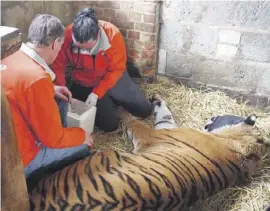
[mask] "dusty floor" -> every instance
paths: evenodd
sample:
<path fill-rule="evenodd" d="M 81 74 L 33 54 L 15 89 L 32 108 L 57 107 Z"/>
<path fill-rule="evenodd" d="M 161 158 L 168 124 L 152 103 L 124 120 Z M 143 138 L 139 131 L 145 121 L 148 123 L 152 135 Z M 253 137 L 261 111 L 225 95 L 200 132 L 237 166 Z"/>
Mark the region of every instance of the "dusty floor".
<path fill-rule="evenodd" d="M 270 115 L 252 107 L 248 106 L 244 103 L 239 104 L 234 100 L 230 98 L 221 92 L 208 92 L 206 93 L 199 90 L 188 89 L 183 86 L 175 84 L 163 78 L 159 78 L 159 82 L 154 84 L 142 85 L 142 88 L 147 96 L 150 96 L 155 93 L 160 94 L 167 103 L 172 112 L 177 123 L 180 125 L 191 127 L 200 128 L 213 116 L 224 114 L 231 114 L 245 116 L 252 114 L 256 114 L 258 117 L 258 125 L 262 130 L 268 142 L 270 143 Z M 270 204 L 270 147 L 268 147 L 268 154 L 264 159 L 264 164 L 262 170 L 244 186 L 231 188 L 219 193 L 203 202 L 200 202 L 188 210 L 193 211 L 263 211 L 266 205 Z M 128 151 L 132 149 L 132 146 L 122 133 L 121 128 L 119 130 L 113 133 L 105 134 L 99 132 L 94 135 L 96 135 L 95 148 L 99 149 L 110 148 L 120 151 Z M 151 125 L 151 119 L 145 120 Z"/>

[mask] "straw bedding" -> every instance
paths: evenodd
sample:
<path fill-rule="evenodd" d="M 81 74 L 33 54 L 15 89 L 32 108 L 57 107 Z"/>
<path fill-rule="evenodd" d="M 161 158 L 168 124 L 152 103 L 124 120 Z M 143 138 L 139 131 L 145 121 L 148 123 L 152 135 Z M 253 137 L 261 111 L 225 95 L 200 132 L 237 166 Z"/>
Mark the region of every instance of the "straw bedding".
<path fill-rule="evenodd" d="M 142 89 L 148 98 L 155 93 L 160 94 L 167 103 L 168 106 L 172 112 L 178 125 L 197 128 L 201 128 L 212 116 L 227 114 L 246 116 L 252 114 L 256 114 L 258 117 L 258 127 L 260 127 L 268 143 L 270 143 L 270 116 L 269 114 L 255 108 L 247 106 L 245 102 L 238 104 L 236 100 L 232 99 L 222 92 L 218 91 L 209 92 L 187 88 L 181 85 L 174 83 L 168 79 L 159 77 L 157 83 L 151 84 L 142 84 Z M 257 175 L 251 179 L 248 183 L 240 187 L 236 187 L 225 190 L 202 202 L 199 202 L 187 210 L 192 211 L 198 210 L 203 211 L 262 211 L 270 202 L 270 148 L 268 145 L 268 154 L 264 158 L 264 165 Z M 105 134 L 101 132 L 95 132 L 95 148 L 100 149 L 111 148 L 120 151 L 128 151 L 132 150 L 132 146 L 123 134 L 120 127 L 119 130 L 115 132 Z M 150 117 L 149 119 L 145 120 L 148 124 L 152 124 Z"/>

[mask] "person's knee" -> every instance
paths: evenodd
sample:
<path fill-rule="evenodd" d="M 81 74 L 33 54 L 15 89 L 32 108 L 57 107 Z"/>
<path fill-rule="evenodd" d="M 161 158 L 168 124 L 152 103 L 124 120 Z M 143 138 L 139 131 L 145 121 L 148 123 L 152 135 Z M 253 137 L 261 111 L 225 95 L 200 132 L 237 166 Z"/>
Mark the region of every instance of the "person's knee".
<path fill-rule="evenodd" d="M 118 117 L 113 117 L 115 118 L 111 118 L 107 120 L 104 119 L 102 122 L 98 123 L 97 122 L 97 127 L 105 132 L 112 132 L 116 130 L 117 130 L 118 127 L 120 122 L 120 118 Z"/>

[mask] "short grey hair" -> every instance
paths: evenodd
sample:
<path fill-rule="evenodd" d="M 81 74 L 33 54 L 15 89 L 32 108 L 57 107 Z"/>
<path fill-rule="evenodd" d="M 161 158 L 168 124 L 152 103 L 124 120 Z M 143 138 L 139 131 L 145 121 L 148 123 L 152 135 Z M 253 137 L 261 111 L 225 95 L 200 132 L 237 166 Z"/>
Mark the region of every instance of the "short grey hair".
<path fill-rule="evenodd" d="M 63 24 L 59 19 L 54 16 L 47 14 L 39 14 L 35 16 L 35 17 L 32 21 L 29 28 L 27 41 L 33 44 L 37 47 L 46 47 L 50 45 L 53 41 L 59 37 L 63 37 L 65 32 L 65 28 Z"/>

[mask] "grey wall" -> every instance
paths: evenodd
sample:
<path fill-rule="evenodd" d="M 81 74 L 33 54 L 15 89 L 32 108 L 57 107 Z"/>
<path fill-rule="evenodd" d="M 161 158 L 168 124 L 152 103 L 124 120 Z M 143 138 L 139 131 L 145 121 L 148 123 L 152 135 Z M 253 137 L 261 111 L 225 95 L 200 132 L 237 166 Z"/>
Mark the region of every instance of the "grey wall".
<path fill-rule="evenodd" d="M 183 78 L 195 83 L 199 82 L 222 87 L 227 87 L 242 91 L 270 96 L 270 1 L 258 2 L 254 1 L 250 2 L 246 1 L 186 1 L 166 0 L 162 2 L 161 11 L 161 23 L 159 61 L 158 73 L 162 74 L 171 75 Z"/>
<path fill-rule="evenodd" d="M 37 14 L 41 13 L 45 13 L 54 15 L 60 19 L 66 25 L 72 22 L 73 16 L 73 5 L 71 1 L 1 1 L 1 26 L 9 26 L 19 28 L 23 35 L 24 41 L 28 32 L 28 28 L 32 20 Z"/>

